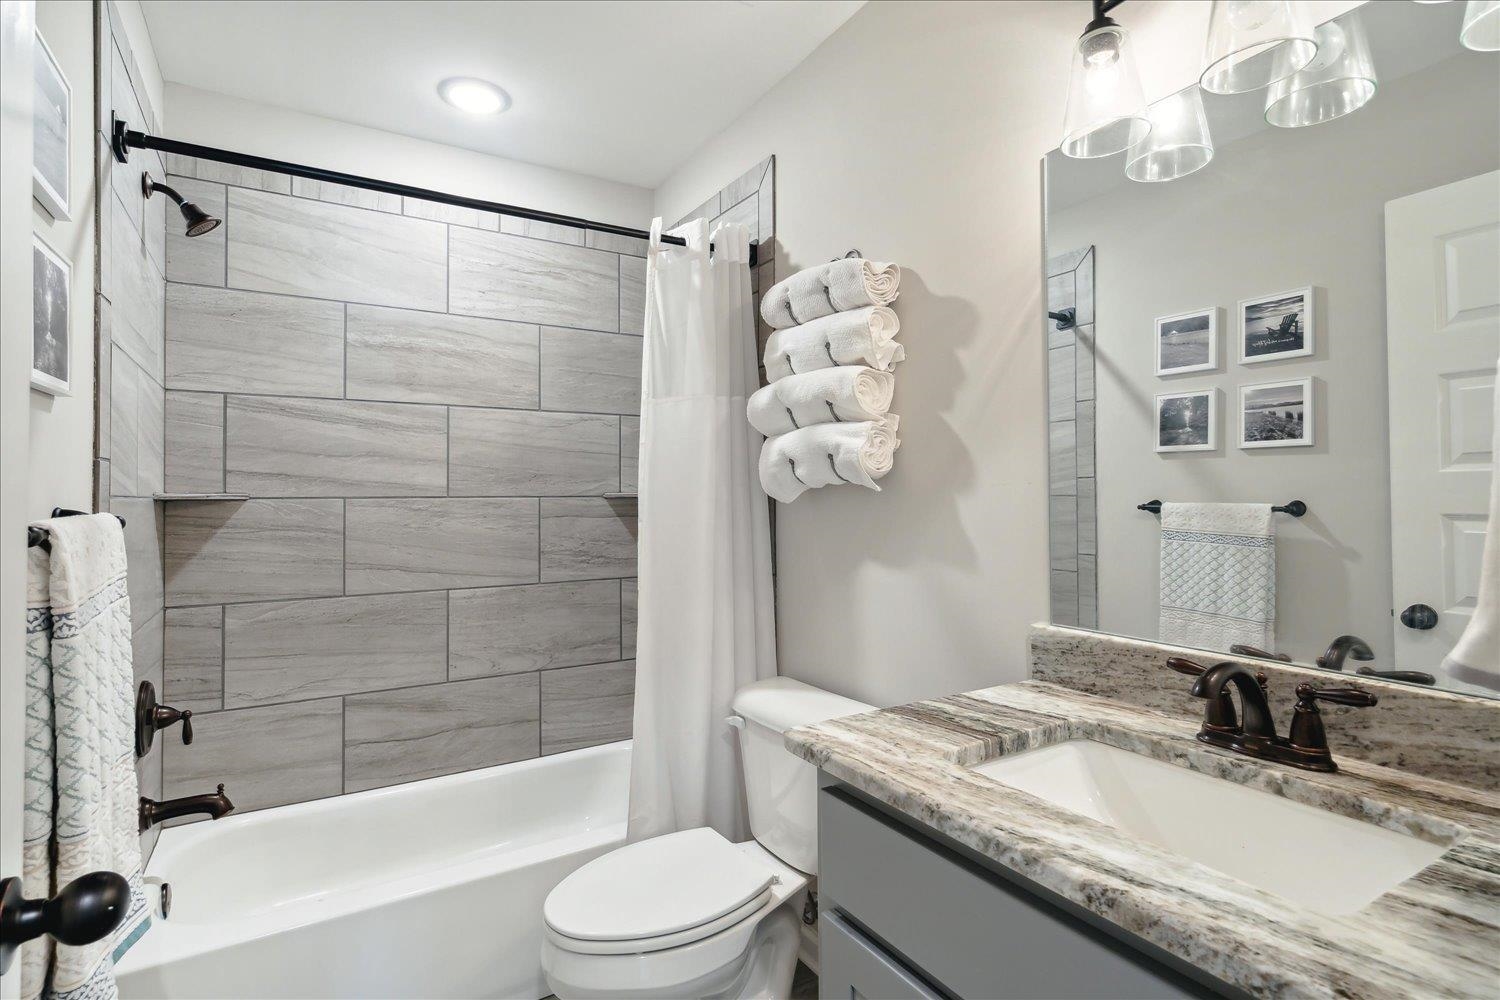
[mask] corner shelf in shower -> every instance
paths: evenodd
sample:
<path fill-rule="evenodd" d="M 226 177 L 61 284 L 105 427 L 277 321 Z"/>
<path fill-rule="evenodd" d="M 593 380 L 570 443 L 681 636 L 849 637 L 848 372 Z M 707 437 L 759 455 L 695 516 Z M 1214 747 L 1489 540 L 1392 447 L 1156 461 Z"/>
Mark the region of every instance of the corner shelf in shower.
<path fill-rule="evenodd" d="M 638 499 L 638 493 L 634 492 L 609 492 L 601 494 L 602 498 L 608 500 L 626 500 L 633 501 Z"/>
<path fill-rule="evenodd" d="M 153 500 L 161 502 L 188 501 L 246 501 L 250 499 L 249 494 L 227 493 L 199 493 L 177 492 L 164 492 L 153 494 Z"/>

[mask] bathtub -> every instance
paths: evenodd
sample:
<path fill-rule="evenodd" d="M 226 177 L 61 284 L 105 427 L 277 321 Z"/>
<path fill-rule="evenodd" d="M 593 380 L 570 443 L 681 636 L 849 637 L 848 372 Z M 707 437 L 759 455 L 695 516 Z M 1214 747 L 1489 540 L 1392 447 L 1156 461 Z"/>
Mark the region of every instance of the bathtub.
<path fill-rule="evenodd" d="M 174 827 L 163 832 L 145 874 L 170 885 L 171 915 L 163 921 L 158 911 L 148 932 L 115 968 L 122 1000 L 141 998 L 539 998 L 550 993 L 539 966 L 543 902 L 550 889 L 577 867 L 625 842 L 630 743 L 623 742 L 439 778 Z"/>

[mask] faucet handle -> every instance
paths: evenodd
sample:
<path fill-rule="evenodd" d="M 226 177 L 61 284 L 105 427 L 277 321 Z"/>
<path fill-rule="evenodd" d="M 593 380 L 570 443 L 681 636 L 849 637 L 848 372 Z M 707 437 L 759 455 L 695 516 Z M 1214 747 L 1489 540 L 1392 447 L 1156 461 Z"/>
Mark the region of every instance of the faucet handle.
<path fill-rule="evenodd" d="M 1357 707 L 1370 707 L 1378 704 L 1378 697 L 1372 693 L 1358 687 L 1344 687 L 1318 688 L 1305 682 L 1297 685 L 1296 692 L 1298 699 L 1308 701 L 1321 700 L 1329 703 Z"/>
<path fill-rule="evenodd" d="M 179 717 L 182 723 L 182 741 L 184 745 L 191 745 L 193 741 L 193 732 L 191 718 L 193 713 L 192 710 L 182 710 Z"/>
<path fill-rule="evenodd" d="M 1197 676 L 1203 674 L 1208 668 L 1193 660 L 1182 657 L 1171 657 L 1166 661 L 1165 666 L 1177 672 L 1191 676 Z"/>

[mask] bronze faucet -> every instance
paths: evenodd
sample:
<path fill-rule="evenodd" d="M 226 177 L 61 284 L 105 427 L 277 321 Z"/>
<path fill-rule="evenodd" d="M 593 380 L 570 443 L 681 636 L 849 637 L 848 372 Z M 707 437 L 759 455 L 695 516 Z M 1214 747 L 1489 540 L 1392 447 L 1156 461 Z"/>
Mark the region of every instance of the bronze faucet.
<path fill-rule="evenodd" d="M 1273 653 L 1251 645 L 1243 644 L 1235 644 L 1230 646 L 1229 650 L 1230 654 L 1263 659 L 1270 659 L 1285 662 L 1291 662 L 1290 655 L 1282 653 Z"/>
<path fill-rule="evenodd" d="M 1338 770 L 1327 747 L 1326 735 L 1317 702 L 1321 701 L 1365 708 L 1377 704 L 1376 696 L 1358 687 L 1318 688 L 1305 682 L 1296 687 L 1297 700 L 1288 738 L 1277 735 L 1266 696 L 1264 675 L 1257 675 L 1238 663 L 1224 662 L 1206 668 L 1194 661 L 1175 657 L 1167 661 L 1168 667 L 1182 673 L 1198 675 L 1190 693 L 1206 700 L 1204 722 L 1197 736 L 1199 741 L 1259 759 L 1324 773 Z M 1244 723 L 1236 724 L 1228 688 L 1237 688 Z"/>
<path fill-rule="evenodd" d="M 144 832 L 153 826 L 180 816 L 202 813 L 215 820 L 232 811 L 235 807 L 224 794 L 225 786 L 220 783 L 215 794 L 204 794 L 160 801 L 141 796 L 139 811 L 139 830 Z"/>
<path fill-rule="evenodd" d="M 1362 662 L 1375 660 L 1375 654 L 1365 641 L 1354 635 L 1341 635 L 1334 639 L 1324 654 L 1316 659 L 1316 664 L 1321 668 L 1343 672 L 1346 657 Z M 1407 670 L 1380 671 L 1369 667 L 1359 667 L 1356 672 L 1361 675 L 1431 686 L 1435 684 L 1435 677 L 1427 672 Z"/>

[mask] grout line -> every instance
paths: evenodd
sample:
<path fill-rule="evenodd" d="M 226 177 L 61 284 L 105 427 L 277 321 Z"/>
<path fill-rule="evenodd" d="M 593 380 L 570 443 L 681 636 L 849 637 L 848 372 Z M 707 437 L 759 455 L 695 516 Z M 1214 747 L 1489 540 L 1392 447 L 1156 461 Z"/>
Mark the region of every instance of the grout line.
<path fill-rule="evenodd" d="M 227 688 L 227 613 L 224 605 L 219 605 L 221 650 L 220 689 L 219 703 L 221 712 L 225 703 Z"/>
<path fill-rule="evenodd" d="M 342 369 L 343 375 L 342 398 L 348 399 L 348 358 L 349 354 L 348 339 L 348 303 L 342 303 L 342 317 L 343 321 L 342 338 Z"/>
<path fill-rule="evenodd" d="M 343 595 L 348 596 L 348 570 L 347 547 L 347 512 L 348 498 L 341 498 L 341 565 L 342 569 L 341 576 L 342 591 Z"/>
<path fill-rule="evenodd" d="M 179 603 L 165 606 L 167 610 L 213 607 L 223 605 L 240 607 L 252 605 L 284 604 L 303 602 L 384 597 L 416 596 L 449 592 L 473 592 L 491 590 L 505 590 L 525 587 L 564 586 L 592 583 L 604 583 L 621 580 L 638 579 L 633 573 L 625 576 L 615 575 L 609 576 L 545 581 L 537 580 L 506 584 L 448 587 L 432 587 L 416 590 L 394 591 L 382 591 L 350 594 L 336 593 L 240 600 L 225 600 L 221 598 L 197 603 Z"/>
<path fill-rule="evenodd" d="M 243 391 L 238 389 L 166 387 L 143 369 L 142 374 L 149 378 L 165 391 L 218 394 L 256 399 L 281 399 L 304 403 L 373 403 L 387 405 L 424 407 L 431 409 L 446 407 L 465 410 L 491 411 L 520 414 L 541 414 L 584 417 L 639 417 L 639 411 L 625 412 L 614 410 L 591 411 L 572 409 L 550 409 L 533 406 L 512 406 L 443 402 L 429 402 L 356 397 L 314 396 L 285 393 Z M 123 352 L 134 361 L 128 352 Z"/>

